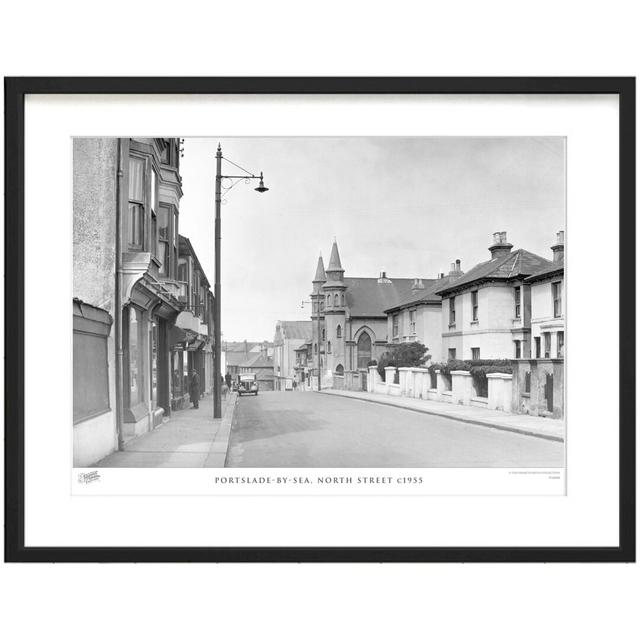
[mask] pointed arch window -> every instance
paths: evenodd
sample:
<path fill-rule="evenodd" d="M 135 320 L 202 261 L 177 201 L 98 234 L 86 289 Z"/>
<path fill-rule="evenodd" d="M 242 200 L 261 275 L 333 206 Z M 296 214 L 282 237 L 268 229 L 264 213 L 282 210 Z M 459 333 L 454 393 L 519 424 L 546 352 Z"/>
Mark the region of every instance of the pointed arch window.
<path fill-rule="evenodd" d="M 330 294 L 327 295 L 327 299 L 326 301 L 327 307 L 331 305 L 331 298 Z"/>
<path fill-rule="evenodd" d="M 336 293 L 334 296 L 334 306 L 339 306 L 339 295 Z"/>
<path fill-rule="evenodd" d="M 338 325 L 336 331 L 336 336 L 337 338 L 341 338 L 342 336 L 342 332 L 341 325 Z"/>
<path fill-rule="evenodd" d="M 357 354 L 358 368 L 362 369 L 367 367 L 372 355 L 372 345 L 371 338 L 367 332 L 363 332 L 357 342 Z"/>
<path fill-rule="evenodd" d="M 332 353 L 332 348 L 331 341 L 329 341 L 327 345 L 327 353 L 330 354 Z"/>
<path fill-rule="evenodd" d="M 345 304 L 345 294 L 343 293 L 341 293 L 341 305 L 344 306 Z"/>

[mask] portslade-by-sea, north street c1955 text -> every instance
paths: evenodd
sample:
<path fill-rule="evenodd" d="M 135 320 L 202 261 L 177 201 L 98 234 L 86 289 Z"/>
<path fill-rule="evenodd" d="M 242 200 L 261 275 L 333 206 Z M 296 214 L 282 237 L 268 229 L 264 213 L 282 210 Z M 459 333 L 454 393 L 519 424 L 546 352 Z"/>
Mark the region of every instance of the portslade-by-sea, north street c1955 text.
<path fill-rule="evenodd" d="M 423 480 L 422 476 L 391 476 L 387 475 L 373 476 L 352 476 L 350 475 L 342 476 L 230 476 L 214 476 L 214 484 L 257 484 L 261 485 L 272 484 L 289 485 L 312 484 L 392 484 L 422 484 Z"/>

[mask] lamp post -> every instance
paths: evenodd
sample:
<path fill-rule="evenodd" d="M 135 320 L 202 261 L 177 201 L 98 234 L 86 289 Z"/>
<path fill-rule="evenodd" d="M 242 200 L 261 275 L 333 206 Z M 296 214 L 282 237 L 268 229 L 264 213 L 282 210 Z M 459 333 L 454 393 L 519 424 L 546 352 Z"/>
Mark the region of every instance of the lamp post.
<path fill-rule="evenodd" d="M 222 162 L 223 158 L 221 146 L 219 143 L 216 154 L 215 210 L 214 250 L 215 254 L 214 314 L 214 355 L 213 359 L 214 379 L 214 399 L 213 406 L 214 418 L 222 418 L 221 387 L 221 281 L 221 221 L 222 179 L 234 179 L 238 180 L 225 190 L 228 191 L 241 180 L 247 181 L 252 179 L 259 180 L 259 185 L 254 189 L 261 194 L 269 190 L 264 184 L 262 172 L 257 176 L 224 157 L 228 162 L 243 171 L 246 175 L 222 175 Z"/>

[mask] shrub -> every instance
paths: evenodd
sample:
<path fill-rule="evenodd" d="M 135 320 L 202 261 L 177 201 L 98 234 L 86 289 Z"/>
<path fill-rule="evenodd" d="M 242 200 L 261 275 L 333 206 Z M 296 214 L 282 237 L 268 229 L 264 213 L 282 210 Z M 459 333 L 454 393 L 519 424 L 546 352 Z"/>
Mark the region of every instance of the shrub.
<path fill-rule="evenodd" d="M 488 359 L 486 360 L 450 360 L 445 363 L 434 363 L 429 367 L 429 371 L 438 369 L 444 374 L 449 374 L 453 371 L 469 371 L 472 375 L 481 376 L 490 373 L 501 373 L 512 374 L 512 367 L 510 361 L 505 359 L 498 359 L 492 360 Z"/>
<path fill-rule="evenodd" d="M 420 342 L 409 342 L 397 344 L 389 344 L 388 349 L 380 358 L 378 365 L 378 372 L 384 380 L 385 374 L 385 367 L 416 367 L 424 365 L 432 356 L 426 353 L 429 349 Z"/>

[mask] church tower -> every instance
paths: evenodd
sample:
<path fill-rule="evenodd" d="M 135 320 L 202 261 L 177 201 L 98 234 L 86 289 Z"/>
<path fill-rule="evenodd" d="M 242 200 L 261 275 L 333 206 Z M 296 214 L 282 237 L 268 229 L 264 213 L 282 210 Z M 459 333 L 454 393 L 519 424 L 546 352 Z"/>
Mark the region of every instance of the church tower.
<path fill-rule="evenodd" d="M 320 353 L 320 359 L 323 369 L 325 369 L 326 357 L 322 335 L 324 328 L 324 296 L 322 288 L 327 279 L 324 266 L 322 255 L 320 255 L 318 261 L 315 276 L 313 280 L 313 290 L 311 295 L 312 305 L 312 311 L 311 315 L 312 321 L 312 363 L 311 367 L 315 370 L 318 366 L 318 353 Z"/>
<path fill-rule="evenodd" d="M 344 281 L 344 270 L 341 264 L 337 243 L 334 239 L 328 266 L 326 270 L 326 279 L 321 289 L 324 300 L 325 334 L 325 345 L 326 357 L 325 376 L 328 371 L 341 373 L 346 369 L 345 346 L 346 292 L 347 286 Z"/>

